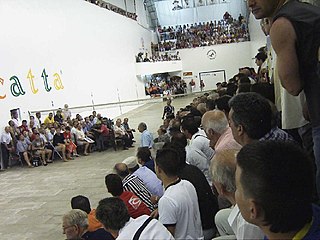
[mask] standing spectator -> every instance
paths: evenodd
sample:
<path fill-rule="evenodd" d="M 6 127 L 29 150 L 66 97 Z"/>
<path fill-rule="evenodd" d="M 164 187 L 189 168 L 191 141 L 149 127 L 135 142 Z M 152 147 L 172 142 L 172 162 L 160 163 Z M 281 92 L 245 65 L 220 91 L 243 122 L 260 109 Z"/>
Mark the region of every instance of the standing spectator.
<path fill-rule="evenodd" d="M 164 108 L 162 119 L 169 118 L 174 118 L 174 114 L 175 110 L 173 106 L 171 104 L 171 99 L 169 99 L 167 100 L 167 104 Z"/>
<path fill-rule="evenodd" d="M 41 120 L 41 112 L 36 112 L 36 117 L 34 119 L 35 123 L 35 127 L 40 127 L 41 123 L 42 123 Z"/>
<path fill-rule="evenodd" d="M 12 142 L 12 138 L 10 132 L 10 127 L 8 126 L 6 126 L 4 131 L 1 136 L 1 144 L 2 160 L 3 164 L 1 167 L 2 171 L 3 169 L 7 169 L 9 161 L 10 153 L 10 152 L 14 152 L 14 148 Z"/>
<path fill-rule="evenodd" d="M 319 93 L 320 85 L 320 63 L 319 51 L 320 47 L 320 8 L 298 1 L 293 1 L 275 0 L 274 3 L 266 8 L 264 6 L 270 3 L 267 1 L 262 1 L 258 3 L 250 0 L 249 5 L 256 19 L 271 18 L 272 25 L 270 31 L 270 35 L 272 46 L 277 56 L 277 62 L 278 72 L 282 86 L 292 95 L 297 96 L 303 89 L 306 96 L 308 110 L 312 126 L 312 130 L 314 146 L 314 153 L 317 167 L 316 180 L 318 195 L 320 197 L 320 97 Z M 261 9 L 258 12 L 254 9 Z"/>
<path fill-rule="evenodd" d="M 63 111 L 62 109 L 62 114 L 64 121 L 68 121 L 66 120 L 71 119 L 71 112 L 68 107 L 68 104 L 65 104 L 64 107 Z"/>
<path fill-rule="evenodd" d="M 53 117 L 53 113 L 49 113 L 49 115 L 45 118 L 44 123 L 47 127 L 49 123 L 50 125 L 50 123 L 53 124 L 55 123 L 53 122 L 55 122 Z"/>
<path fill-rule="evenodd" d="M 147 125 L 143 122 L 142 122 L 138 125 L 138 129 L 141 134 L 141 140 L 140 147 L 149 147 L 147 148 L 151 149 L 153 145 L 153 138 L 151 134 L 147 129 Z"/>

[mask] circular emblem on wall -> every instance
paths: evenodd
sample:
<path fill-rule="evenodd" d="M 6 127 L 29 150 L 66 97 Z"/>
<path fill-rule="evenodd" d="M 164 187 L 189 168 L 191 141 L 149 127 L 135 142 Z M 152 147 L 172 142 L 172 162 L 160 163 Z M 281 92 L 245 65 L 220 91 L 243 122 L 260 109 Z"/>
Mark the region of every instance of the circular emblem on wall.
<path fill-rule="evenodd" d="M 207 52 L 207 57 L 211 60 L 215 59 L 216 57 L 216 51 L 212 49 Z"/>

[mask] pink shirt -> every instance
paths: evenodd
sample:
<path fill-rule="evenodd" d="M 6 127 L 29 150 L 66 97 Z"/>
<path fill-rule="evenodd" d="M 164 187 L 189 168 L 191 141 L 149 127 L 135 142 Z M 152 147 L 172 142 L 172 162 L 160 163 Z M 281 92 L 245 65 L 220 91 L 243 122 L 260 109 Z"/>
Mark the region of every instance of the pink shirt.
<path fill-rule="evenodd" d="M 215 146 L 215 150 L 216 152 L 219 151 L 226 149 L 235 149 L 239 150 L 241 149 L 241 145 L 236 142 L 232 134 L 231 128 L 229 126 L 226 131 L 221 135 L 217 142 Z"/>

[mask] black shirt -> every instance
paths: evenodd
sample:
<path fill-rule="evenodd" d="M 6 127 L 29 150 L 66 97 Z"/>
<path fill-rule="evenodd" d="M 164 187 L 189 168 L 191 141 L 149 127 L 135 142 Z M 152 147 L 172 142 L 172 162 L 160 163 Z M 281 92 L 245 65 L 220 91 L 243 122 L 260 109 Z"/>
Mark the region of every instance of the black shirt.
<path fill-rule="evenodd" d="M 113 236 L 108 232 L 103 229 L 104 228 L 100 228 L 95 231 L 91 232 L 87 232 L 83 235 L 81 239 L 86 240 L 114 240 Z"/>
<path fill-rule="evenodd" d="M 60 133 L 60 135 L 55 134 L 53 138 L 53 145 L 56 146 L 59 144 L 57 143 L 64 144 L 66 143 L 64 141 L 65 139 L 62 133 Z"/>
<path fill-rule="evenodd" d="M 200 214 L 202 225 L 202 227 L 204 230 L 213 228 L 215 226 L 214 221 L 214 217 L 218 210 L 218 204 L 217 197 L 213 194 L 212 190 L 205 177 L 201 170 L 195 166 L 187 164 L 180 170 L 178 176 L 182 179 L 187 180 L 192 183 L 195 188 L 197 194 Z"/>

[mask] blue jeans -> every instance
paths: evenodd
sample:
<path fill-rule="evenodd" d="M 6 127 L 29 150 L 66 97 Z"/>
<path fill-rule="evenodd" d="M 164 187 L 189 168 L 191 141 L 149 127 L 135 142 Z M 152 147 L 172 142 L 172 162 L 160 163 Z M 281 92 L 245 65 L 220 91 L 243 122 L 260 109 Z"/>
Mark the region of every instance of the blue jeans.
<path fill-rule="evenodd" d="M 313 147 L 315 159 L 315 163 L 317 168 L 316 173 L 316 182 L 317 192 L 320 199 L 320 126 L 318 126 L 312 128 L 313 142 L 314 146 Z"/>

